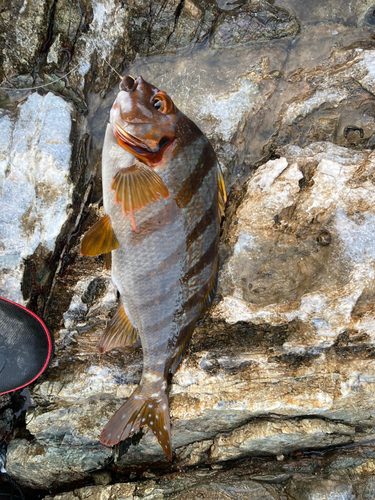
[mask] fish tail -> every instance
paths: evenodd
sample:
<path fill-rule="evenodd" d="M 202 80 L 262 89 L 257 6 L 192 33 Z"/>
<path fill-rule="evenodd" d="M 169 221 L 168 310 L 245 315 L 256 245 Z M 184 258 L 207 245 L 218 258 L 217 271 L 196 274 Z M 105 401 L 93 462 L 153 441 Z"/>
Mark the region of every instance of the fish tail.
<path fill-rule="evenodd" d="M 105 426 L 102 431 L 100 437 L 100 442 L 105 445 L 112 446 L 124 440 L 132 433 L 136 432 L 142 426 L 146 425 L 151 429 L 169 460 L 172 461 L 172 451 L 168 397 L 165 391 L 166 384 L 155 386 L 155 384 L 141 384 L 130 397 L 113 416 Z"/>

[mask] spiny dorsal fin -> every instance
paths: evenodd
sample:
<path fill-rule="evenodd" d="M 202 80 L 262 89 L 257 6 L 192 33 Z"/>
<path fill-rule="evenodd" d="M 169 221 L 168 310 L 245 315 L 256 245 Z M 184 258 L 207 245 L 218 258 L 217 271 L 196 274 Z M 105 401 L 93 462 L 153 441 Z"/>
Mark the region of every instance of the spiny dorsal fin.
<path fill-rule="evenodd" d="M 98 348 L 99 352 L 103 353 L 118 347 L 124 347 L 133 343 L 138 339 L 137 330 L 132 325 L 125 312 L 123 305 L 121 303 L 113 318 L 109 321 L 105 330 L 99 341 Z"/>
<path fill-rule="evenodd" d="M 220 223 L 222 217 L 224 216 L 225 206 L 226 200 L 227 202 L 226 190 L 222 171 L 220 166 L 218 163 L 217 179 L 218 177 L 218 204 L 219 214 L 218 212 L 219 221 Z"/>
<path fill-rule="evenodd" d="M 121 203 L 124 218 L 129 212 L 133 230 L 136 231 L 134 215 L 134 210 L 138 210 L 150 203 L 159 200 L 159 194 L 163 199 L 168 198 L 169 192 L 159 175 L 149 167 L 138 162 L 127 168 L 123 168 L 118 171 L 114 177 L 111 187 L 115 192 L 115 204 Z"/>
<path fill-rule="evenodd" d="M 83 255 L 94 256 L 107 253 L 118 248 L 119 247 L 119 243 L 114 233 L 109 216 L 105 215 L 102 219 L 95 223 L 86 233 L 81 241 L 80 252 Z"/>
<path fill-rule="evenodd" d="M 105 445 L 112 446 L 126 439 L 130 434 L 135 432 L 142 426 L 147 425 L 152 431 L 170 461 L 172 460 L 172 452 L 170 422 L 168 399 L 165 391 L 160 382 L 158 387 L 151 388 L 145 387 L 142 383 L 124 404 L 119 409 L 105 426 L 100 435 L 100 442 Z"/>

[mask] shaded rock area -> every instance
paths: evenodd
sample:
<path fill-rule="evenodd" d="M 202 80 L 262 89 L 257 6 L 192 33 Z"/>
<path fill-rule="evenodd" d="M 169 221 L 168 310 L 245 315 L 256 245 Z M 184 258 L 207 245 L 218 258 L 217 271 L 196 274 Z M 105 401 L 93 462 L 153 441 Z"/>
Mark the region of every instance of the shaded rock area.
<path fill-rule="evenodd" d="M 115 0 L 21 1 L 4 4 L 0 12 L 0 99 L 0 295 L 25 304 L 45 320 L 55 335 L 55 355 L 47 373 L 29 388 L 31 397 L 22 407 L 22 394 L 0 397 L 0 436 L 7 441 L 7 473 L 23 487 L 29 498 L 67 499 L 260 499 L 305 500 L 374 498 L 375 304 L 374 190 L 375 154 L 375 4 L 369 1 L 289 0 L 124 2 Z M 221 237 L 218 293 L 210 310 L 196 327 L 188 354 L 171 382 L 170 395 L 174 460 L 169 463 L 151 432 L 145 427 L 111 450 L 98 442 L 102 427 L 139 384 L 142 368 L 141 344 L 99 356 L 96 343 L 117 306 L 117 295 L 102 256 L 92 258 L 79 256 L 80 237 L 101 216 L 101 148 L 109 111 L 118 90 L 117 72 L 143 77 L 170 94 L 177 106 L 198 124 L 212 142 L 224 170 L 229 196 Z"/>
<path fill-rule="evenodd" d="M 237 466 L 224 470 L 220 468 L 167 474 L 162 477 L 155 476 L 151 479 L 104 486 L 92 486 L 75 490 L 71 492 L 45 497 L 49 500 L 65 500 L 82 499 L 99 500 L 103 499 L 114 500 L 120 498 L 126 500 L 146 499 L 155 500 L 170 498 L 174 500 L 207 498 L 211 500 L 227 500 L 231 499 L 250 500 L 281 500 L 292 499 L 303 500 L 316 498 L 323 499 L 372 499 L 374 494 L 374 461 L 364 449 L 362 456 L 347 456 L 347 451 L 343 450 L 342 462 L 329 459 L 322 468 L 322 457 L 316 455 L 295 459 L 285 460 L 281 457 L 271 463 L 258 459 L 247 460 Z"/>

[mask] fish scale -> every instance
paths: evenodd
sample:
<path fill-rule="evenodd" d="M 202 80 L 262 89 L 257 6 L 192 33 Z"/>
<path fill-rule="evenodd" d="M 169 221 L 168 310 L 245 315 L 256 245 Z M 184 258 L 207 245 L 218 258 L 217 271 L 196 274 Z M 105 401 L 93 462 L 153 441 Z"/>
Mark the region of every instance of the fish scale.
<path fill-rule="evenodd" d="M 139 78 L 124 77 L 110 115 L 110 122 L 107 126 L 102 156 L 104 219 L 90 230 L 82 240 L 81 253 L 94 256 L 101 251 L 112 252 L 112 279 L 120 294 L 121 305 L 113 320 L 108 324 L 99 344 L 107 350 L 134 342 L 136 329 L 141 340 L 143 351 L 143 369 L 140 384 L 133 394 L 121 407 L 103 429 L 100 439 L 103 444 L 113 445 L 124 439 L 143 425 L 148 425 L 157 438 L 168 458 L 172 459 L 172 451 L 167 386 L 168 374 L 174 373 L 183 356 L 195 323 L 211 299 L 214 290 L 216 277 L 220 214 L 219 199 L 226 200 L 222 179 L 213 149 L 199 128 L 177 109 L 167 94 Z"/>

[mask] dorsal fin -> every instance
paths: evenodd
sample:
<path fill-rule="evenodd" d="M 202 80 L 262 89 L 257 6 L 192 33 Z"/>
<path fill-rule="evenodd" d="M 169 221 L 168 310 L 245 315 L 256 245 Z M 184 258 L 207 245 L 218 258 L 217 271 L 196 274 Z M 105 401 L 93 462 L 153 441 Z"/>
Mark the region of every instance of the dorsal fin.
<path fill-rule="evenodd" d="M 135 342 L 138 336 L 136 328 L 131 323 L 125 312 L 123 305 L 120 302 L 119 307 L 114 316 L 108 323 L 104 332 L 99 341 L 98 349 L 101 354 L 117 347 L 125 347 Z"/>
<path fill-rule="evenodd" d="M 139 162 L 127 168 L 123 168 L 118 171 L 114 177 L 111 187 L 115 192 L 115 204 L 121 203 L 124 218 L 129 212 L 133 230 L 136 231 L 134 215 L 134 210 L 138 210 L 150 203 L 159 200 L 159 194 L 163 199 L 168 198 L 169 192 L 159 175 L 147 166 Z"/>
<path fill-rule="evenodd" d="M 219 222 L 221 221 L 221 217 L 225 216 L 224 215 L 225 208 L 225 204 L 227 200 L 226 191 L 222 170 L 219 164 L 218 164 L 217 168 L 218 168 L 217 172 L 218 184 L 218 205 L 219 213 L 218 211 Z"/>
<path fill-rule="evenodd" d="M 83 255 L 94 256 L 107 253 L 118 248 L 119 247 L 119 243 L 114 233 L 109 216 L 105 215 L 102 219 L 95 223 L 86 233 L 81 241 L 80 252 Z"/>

